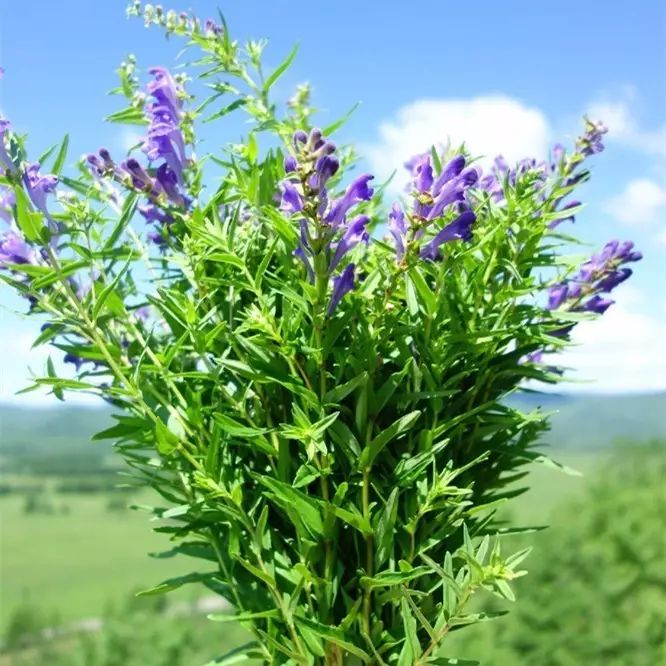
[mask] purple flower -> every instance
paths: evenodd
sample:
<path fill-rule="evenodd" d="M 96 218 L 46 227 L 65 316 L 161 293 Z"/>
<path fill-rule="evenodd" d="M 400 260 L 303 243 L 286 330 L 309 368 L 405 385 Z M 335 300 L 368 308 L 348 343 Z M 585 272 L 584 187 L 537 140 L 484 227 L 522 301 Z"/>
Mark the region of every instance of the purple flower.
<path fill-rule="evenodd" d="M 345 295 L 354 288 L 354 279 L 355 265 L 350 262 L 345 268 L 341 274 L 333 278 L 333 290 L 327 311 L 328 316 L 332 316 L 338 304 Z"/>
<path fill-rule="evenodd" d="M 15 204 L 15 196 L 13 190 L 6 187 L 0 186 L 0 219 L 9 224 L 13 224 L 13 208 Z"/>
<path fill-rule="evenodd" d="M 566 212 L 583 204 L 579 201 L 571 201 L 558 211 L 557 212 L 562 216 L 554 219 L 548 224 L 548 228 L 552 230 L 561 224 L 568 221 L 575 222 L 575 216 Z"/>
<path fill-rule="evenodd" d="M 615 302 L 612 300 L 606 299 L 598 295 L 593 295 L 583 306 L 583 310 L 600 314 L 602 314 Z"/>
<path fill-rule="evenodd" d="M 291 214 L 300 213 L 303 209 L 304 201 L 302 196 L 296 187 L 292 182 L 286 180 L 281 183 L 282 194 L 281 198 L 280 209 L 284 212 Z"/>
<path fill-rule="evenodd" d="M 154 80 L 148 83 L 147 88 L 148 93 L 156 100 L 157 104 L 166 107 L 171 113 L 174 118 L 179 118 L 182 105 L 180 97 L 180 88 L 176 83 L 169 71 L 164 67 L 154 67 L 149 70 L 149 74 L 153 76 Z"/>
<path fill-rule="evenodd" d="M 462 240 L 466 241 L 470 240 L 472 236 L 472 232 L 471 228 L 476 219 L 475 213 L 471 210 L 467 210 L 462 212 L 459 216 L 445 227 L 426 245 L 421 250 L 420 254 L 421 258 L 435 261 L 439 256 L 439 249 L 442 244 L 455 240 Z"/>
<path fill-rule="evenodd" d="M 398 261 L 403 258 L 405 251 L 405 238 L 407 230 L 404 213 L 398 203 L 394 203 L 389 216 L 388 228 L 390 232 L 395 240 L 396 248 L 396 254 Z"/>
<path fill-rule="evenodd" d="M 427 154 L 414 164 L 413 173 L 413 184 L 416 191 L 420 193 L 429 192 L 433 185 L 434 179 L 430 155 Z"/>
<path fill-rule="evenodd" d="M 568 295 L 568 289 L 567 285 L 561 284 L 551 286 L 548 292 L 548 302 L 547 306 L 549 310 L 554 310 L 560 307 L 565 301 Z"/>
<path fill-rule="evenodd" d="M 284 169 L 286 173 L 292 173 L 296 171 L 298 164 L 296 158 L 288 154 L 284 159 Z"/>
<path fill-rule="evenodd" d="M 300 259 L 304 265 L 310 283 L 314 283 L 315 277 L 313 268 L 310 260 L 305 250 L 302 245 L 299 245 L 293 253 L 296 257 Z"/>
<path fill-rule="evenodd" d="M 366 230 L 366 226 L 369 221 L 369 217 L 362 215 L 349 222 L 342 238 L 338 244 L 329 266 L 329 272 L 333 271 L 347 252 L 354 248 L 358 243 L 363 242 L 367 243 L 369 239 L 369 235 Z"/>
<path fill-rule="evenodd" d="M 602 152 L 604 150 L 603 135 L 607 133 L 608 129 L 602 122 L 595 122 L 585 118 L 585 133 L 576 141 L 576 146 L 580 153 L 585 157 Z"/>
<path fill-rule="evenodd" d="M 336 174 L 339 169 L 339 160 L 334 156 L 326 154 L 319 157 L 315 164 L 315 173 L 310 180 L 310 185 L 313 190 L 321 190 L 332 176 Z"/>
<path fill-rule="evenodd" d="M 347 213 L 353 206 L 363 201 L 369 201 L 372 197 L 374 192 L 368 182 L 374 178 L 371 174 L 363 174 L 355 179 L 347 188 L 344 195 L 333 202 L 328 213 L 327 213 L 324 220 L 334 227 L 336 227 L 342 224 Z"/>
<path fill-rule="evenodd" d="M 623 268 L 609 273 L 596 284 L 596 289 L 600 292 L 609 292 L 627 279 L 632 275 L 632 270 L 628 268 Z"/>
<path fill-rule="evenodd" d="M 0 236 L 0 267 L 5 268 L 7 264 L 37 264 L 37 257 L 33 249 L 27 243 L 18 231 L 11 229 Z"/>
<path fill-rule="evenodd" d="M 34 206 L 49 218 L 46 202 L 48 195 L 54 192 L 58 182 L 57 176 L 49 174 L 43 175 L 39 174 L 40 167 L 40 163 L 33 163 L 26 167 L 23 179 L 25 185 L 29 196 Z"/>
<path fill-rule="evenodd" d="M 434 191 L 440 191 L 444 184 L 461 174 L 461 173 L 465 166 L 466 162 L 464 155 L 460 154 L 452 158 L 443 168 L 441 172 L 437 177 L 434 183 Z"/>

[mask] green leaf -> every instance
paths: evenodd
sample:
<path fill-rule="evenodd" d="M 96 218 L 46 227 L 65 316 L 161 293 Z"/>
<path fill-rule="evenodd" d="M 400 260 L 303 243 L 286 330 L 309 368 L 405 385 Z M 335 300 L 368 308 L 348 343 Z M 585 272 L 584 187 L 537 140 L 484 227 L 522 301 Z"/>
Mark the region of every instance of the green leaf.
<path fill-rule="evenodd" d="M 52 171 L 55 175 L 59 176 L 61 172 L 65 162 L 67 154 L 69 143 L 69 135 L 65 134 L 62 142 L 53 164 Z"/>
<path fill-rule="evenodd" d="M 164 455 L 168 455 L 178 448 L 180 441 L 178 437 L 161 421 L 158 421 L 155 425 L 155 441 L 158 452 Z"/>
<path fill-rule="evenodd" d="M 408 272 L 408 278 L 413 284 L 425 312 L 431 317 L 435 313 L 437 305 L 437 300 L 434 294 L 431 290 L 417 266 L 415 266 Z"/>
<path fill-rule="evenodd" d="M 399 489 L 394 487 L 389 498 L 380 515 L 375 532 L 375 541 L 376 545 L 375 560 L 375 570 L 379 570 L 382 565 L 388 560 L 393 550 L 394 534 L 394 530 L 397 513 Z"/>
<path fill-rule="evenodd" d="M 420 642 L 418 638 L 418 628 L 417 623 L 412 614 L 408 603 L 404 597 L 401 601 L 401 611 L 402 623 L 405 634 L 405 641 L 398 660 L 398 666 L 413 666 L 417 661 L 421 654 Z"/>
<path fill-rule="evenodd" d="M 361 578 L 361 584 L 365 587 L 370 589 L 378 587 L 391 587 L 403 584 L 421 577 L 433 573 L 429 567 L 419 566 L 406 571 L 385 571 L 377 574 L 371 577 L 365 576 Z"/>
<path fill-rule="evenodd" d="M 31 210 L 29 199 L 22 188 L 17 187 L 14 189 L 16 210 L 16 223 L 28 241 L 34 242 L 47 240 L 48 234 L 42 215 Z"/>
<path fill-rule="evenodd" d="M 301 615 L 296 615 L 294 619 L 297 625 L 303 625 L 327 642 L 335 644 L 347 652 L 359 658 L 365 663 L 369 663 L 372 659 L 366 652 L 347 639 L 346 633 L 338 627 L 322 624 L 314 620 L 305 617 Z"/>
<path fill-rule="evenodd" d="M 207 582 L 213 580 L 219 581 L 216 571 L 207 573 L 192 573 L 181 576 L 168 579 L 157 585 L 151 588 L 138 592 L 135 596 L 150 596 L 167 593 L 188 584 Z"/>
<path fill-rule="evenodd" d="M 223 655 L 205 664 L 205 666 L 231 666 L 235 664 L 239 664 L 257 659 L 261 659 L 265 656 L 256 648 L 259 648 L 259 643 L 255 641 L 251 641 L 230 651 Z"/>
<path fill-rule="evenodd" d="M 282 74 L 286 71 L 293 61 L 298 51 L 298 45 L 291 50 L 287 57 L 271 74 L 264 83 L 263 88 L 264 92 L 268 92 Z"/>
<path fill-rule="evenodd" d="M 300 517 L 313 534 L 323 537 L 323 522 L 320 508 L 317 502 L 307 495 L 287 484 L 272 478 L 260 475 L 254 475 L 257 481 L 269 489 L 284 509 L 294 510 Z"/>
<path fill-rule="evenodd" d="M 147 125 L 148 121 L 145 116 L 144 109 L 131 106 L 113 113 L 105 118 L 107 122 L 140 125 Z"/>
<path fill-rule="evenodd" d="M 210 620 L 217 622 L 238 622 L 251 621 L 257 619 L 271 618 L 272 619 L 280 617 L 280 615 L 277 609 L 257 612 L 226 613 L 222 614 L 211 614 L 206 617 Z"/>
<path fill-rule="evenodd" d="M 415 410 L 400 418 L 389 427 L 376 436 L 366 447 L 362 453 L 359 462 L 360 469 L 371 467 L 376 457 L 390 441 L 402 434 L 414 425 L 421 414 L 421 410 Z"/>
<path fill-rule="evenodd" d="M 352 379 L 330 390 L 324 395 L 323 402 L 326 403 L 337 403 L 346 397 L 351 393 L 359 386 L 367 381 L 368 375 L 366 371 Z"/>

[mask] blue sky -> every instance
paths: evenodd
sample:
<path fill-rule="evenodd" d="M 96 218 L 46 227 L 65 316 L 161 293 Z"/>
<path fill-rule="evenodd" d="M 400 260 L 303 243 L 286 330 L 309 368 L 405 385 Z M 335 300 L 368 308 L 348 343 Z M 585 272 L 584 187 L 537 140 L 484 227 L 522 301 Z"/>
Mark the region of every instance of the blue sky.
<path fill-rule="evenodd" d="M 295 64 L 274 91 L 277 99 L 287 99 L 297 82 L 311 81 L 322 125 L 338 117 L 358 101 L 363 102 L 337 140 L 359 143 L 370 168 L 386 176 L 388 163 L 398 167 L 406 152 L 423 150 L 429 143 L 466 138 L 473 151 L 491 155 L 499 150 L 513 157 L 542 153 L 554 142 L 573 138 L 579 129 L 579 117 L 587 111 L 603 118 L 610 127 L 606 152 L 593 161 L 594 178 L 582 193 L 588 206 L 576 223 L 576 232 L 597 245 L 612 237 L 633 238 L 646 255 L 631 282 L 617 290 L 617 303 L 600 322 L 579 329 L 580 347 L 566 357 L 581 378 L 597 380 L 585 390 L 612 391 L 666 388 L 666 78 L 666 4 L 657 0 L 615 0 L 611 3 L 583 3 L 566 0 L 555 3 L 384 2 L 380 3 L 235 0 L 221 4 L 235 39 L 269 37 L 266 65 L 276 65 L 297 41 L 301 47 Z M 19 131 L 27 131 L 35 157 L 68 131 L 72 134 L 72 159 L 102 145 L 121 147 L 133 137 L 103 122 L 104 115 L 118 108 L 118 102 L 104 93 L 116 83 L 113 71 L 128 52 L 136 54 L 140 66 L 177 65 L 181 41 L 166 41 L 158 29 L 146 30 L 140 21 L 125 19 L 125 0 L 50 3 L 4 2 L 0 11 L 0 63 L 7 71 L 0 85 L 0 108 Z M 0 341 L 5 352 L 0 387 L 0 400 L 7 400 L 23 383 L 28 363 L 39 370 L 45 354 L 27 351 L 36 326 L 12 312 L 24 306 L 1 290 Z M 231 121 L 207 136 L 208 149 L 238 139 L 239 123 Z M 164 6 L 192 10 L 203 18 L 216 13 L 217 3 L 200 1 Z"/>

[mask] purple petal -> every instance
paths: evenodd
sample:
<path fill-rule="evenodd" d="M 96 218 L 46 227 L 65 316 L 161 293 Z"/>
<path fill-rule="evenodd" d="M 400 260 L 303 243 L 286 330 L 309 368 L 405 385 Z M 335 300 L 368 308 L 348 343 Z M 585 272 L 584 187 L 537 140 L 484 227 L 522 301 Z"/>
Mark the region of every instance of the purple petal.
<path fill-rule="evenodd" d="M 361 242 L 367 243 L 369 239 L 369 235 L 365 228 L 369 220 L 369 216 L 361 215 L 350 222 L 342 238 L 338 244 L 329 266 L 329 271 L 332 272 L 336 268 L 343 257 L 348 252 Z"/>
<path fill-rule="evenodd" d="M 422 259 L 437 260 L 439 253 L 439 247 L 444 243 L 456 240 L 470 240 L 472 235 L 471 228 L 476 219 L 475 212 L 467 210 L 463 212 L 453 221 L 445 227 L 421 250 L 420 255 Z"/>
<path fill-rule="evenodd" d="M 327 312 L 328 316 L 332 316 L 337 306 L 341 300 L 347 293 L 353 289 L 354 285 L 354 277 L 355 265 L 352 263 L 348 264 L 340 275 L 333 278 L 333 290 Z"/>

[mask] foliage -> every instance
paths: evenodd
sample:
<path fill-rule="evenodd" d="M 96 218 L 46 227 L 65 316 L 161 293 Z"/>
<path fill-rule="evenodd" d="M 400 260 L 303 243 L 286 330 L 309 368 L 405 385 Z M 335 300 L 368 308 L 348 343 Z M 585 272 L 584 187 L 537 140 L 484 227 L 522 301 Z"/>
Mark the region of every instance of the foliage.
<path fill-rule="evenodd" d="M 666 662 L 666 578 L 663 561 L 666 550 L 666 533 L 663 528 L 666 511 L 666 444 L 662 442 L 647 446 L 621 449 L 611 464 L 597 471 L 594 480 L 581 498 L 560 508 L 554 517 L 556 527 L 543 533 L 530 560 L 530 575 L 520 582 L 521 602 L 505 622 L 499 622 L 474 636 L 461 637 L 463 652 L 490 664 L 536 663 L 545 666 L 575 666 L 582 663 L 592 666 L 649 666 Z"/>
<path fill-rule="evenodd" d="M 496 519 L 496 508 L 522 491 L 512 486 L 532 460 L 554 464 L 533 447 L 547 423 L 540 411 L 524 413 L 504 401 L 529 379 L 555 383 L 561 372 L 541 356 L 565 347 L 574 324 L 603 312 L 612 304 L 604 295 L 632 274 L 623 264 L 640 258 L 629 243 L 611 242 L 574 272 L 575 259 L 565 258 L 559 226 L 579 211 L 579 202 L 563 201 L 589 175 L 584 160 L 602 149 L 603 126 L 590 122 L 570 152 L 556 146 L 547 162 L 525 159 L 512 168 L 501 160 L 485 176 L 464 148 L 434 149 L 413 159 L 410 193 L 387 214 L 392 241 L 376 237 L 387 215 L 367 173 L 343 186 L 354 156 L 326 139 L 341 123 L 322 130 L 310 128 L 309 90 L 301 87 L 282 116 L 269 93 L 296 53 L 267 75 L 260 64 L 265 42 L 248 42 L 242 49 L 222 24 L 145 6 L 144 19 L 186 39 L 204 54 L 193 64 L 213 94 L 197 105 L 185 90 L 186 78 L 155 67 L 145 93 L 140 87 L 133 57 L 121 65 L 118 93 L 129 103 L 108 120 L 147 126 L 141 151 L 118 163 L 106 148 L 86 157 L 77 176 L 63 175 L 68 139 L 40 159 L 52 159 L 52 175 L 27 162 L 26 141 L 1 120 L 2 212 L 12 226 L 2 240 L 3 280 L 27 298 L 31 312 L 48 317 L 36 342 L 61 350 L 76 376 L 59 374 L 52 360 L 33 386 L 48 386 L 60 400 L 70 390 L 100 395 L 117 409 L 115 424 L 96 437 L 113 440 L 137 479 L 158 491 L 165 504 L 151 510 L 174 543 L 162 558 L 187 555 L 203 562 L 197 571 L 161 583 L 143 594 L 161 594 L 189 584 L 202 585 L 232 602 L 237 619 L 256 639 L 245 656 L 279 664 L 339 664 L 353 660 L 376 664 L 449 663 L 436 653 L 451 631 L 492 617 L 468 611 L 469 601 L 483 590 L 509 600 L 527 550 L 507 556 L 500 551 L 500 537 L 512 530 Z M 196 123 L 218 121 L 237 111 L 249 115 L 248 135 L 221 155 L 194 157 Z M 213 165 L 220 170 L 220 184 L 211 192 Z M 135 229 L 141 216 L 150 227 L 147 235 Z"/>
<path fill-rule="evenodd" d="M 39 634 L 32 625 L 26 625 L 24 618 L 36 617 L 40 612 L 35 606 L 25 605 L 17 610 L 11 625 L 18 628 L 18 621 L 25 631 L 12 642 L 8 641 L 4 658 L 9 666 L 40 666 L 45 663 L 51 666 L 189 666 L 193 663 L 206 663 L 208 655 L 215 653 L 221 643 L 231 649 L 247 642 L 247 634 L 238 627 L 226 626 L 213 633 L 203 614 L 175 614 L 157 604 L 144 601 L 141 605 L 133 601 L 116 608 L 110 607 L 97 621 L 100 626 L 63 628 L 61 634 L 39 641 Z M 52 625 L 42 623 L 36 627 L 40 632 Z"/>

